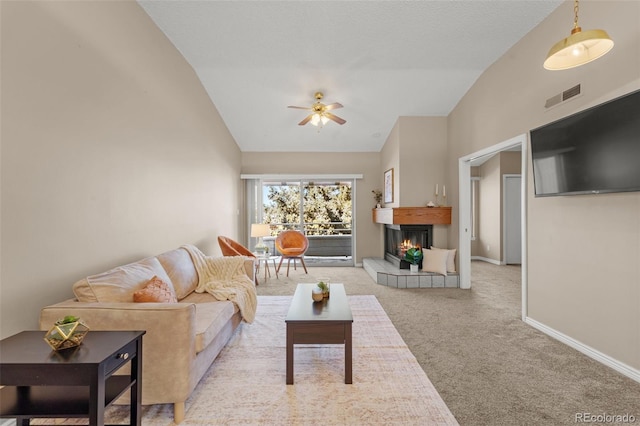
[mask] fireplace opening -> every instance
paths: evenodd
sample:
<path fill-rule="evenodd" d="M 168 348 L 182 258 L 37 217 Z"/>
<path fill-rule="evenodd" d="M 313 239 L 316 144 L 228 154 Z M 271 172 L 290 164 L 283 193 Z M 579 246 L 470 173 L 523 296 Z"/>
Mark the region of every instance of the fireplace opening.
<path fill-rule="evenodd" d="M 410 263 L 403 260 L 404 254 L 409 248 L 418 246 L 424 249 L 428 249 L 432 246 L 433 238 L 433 225 L 387 225 L 385 227 L 385 259 L 401 269 L 409 269 Z M 422 260 L 418 266 L 422 269 Z"/>

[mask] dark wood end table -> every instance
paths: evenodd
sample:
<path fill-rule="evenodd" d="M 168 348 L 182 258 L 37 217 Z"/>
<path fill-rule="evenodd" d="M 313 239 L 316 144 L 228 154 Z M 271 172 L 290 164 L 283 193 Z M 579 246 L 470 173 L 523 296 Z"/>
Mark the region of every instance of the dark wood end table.
<path fill-rule="evenodd" d="M 61 418 L 88 417 L 91 426 L 104 426 L 104 409 L 130 388 L 131 392 L 130 425 L 141 425 L 141 401 L 142 337 L 146 331 L 90 331 L 78 347 L 54 352 L 44 340 L 45 331 L 24 331 L 0 341 L 0 385 L 4 386 L 0 391 L 0 418 L 16 418 L 18 425 L 28 425 L 31 418 Z M 130 376 L 114 375 L 117 370 L 128 362 L 132 363 Z"/>
<path fill-rule="evenodd" d="M 316 284 L 298 284 L 285 320 L 287 328 L 286 357 L 286 384 L 293 384 L 294 348 L 294 344 L 345 344 L 345 384 L 352 384 L 352 328 L 353 318 L 343 284 L 332 284 L 330 286 L 330 297 L 320 302 L 313 302 L 311 294 Z"/>

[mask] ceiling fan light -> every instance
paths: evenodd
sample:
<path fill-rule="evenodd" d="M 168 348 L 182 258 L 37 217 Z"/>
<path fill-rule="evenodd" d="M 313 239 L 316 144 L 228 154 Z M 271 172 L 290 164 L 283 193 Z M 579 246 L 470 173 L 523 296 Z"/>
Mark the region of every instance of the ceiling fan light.
<path fill-rule="evenodd" d="M 332 110 L 341 108 L 344 106 L 337 102 L 326 105 L 320 102 L 323 96 L 322 92 L 316 92 L 315 96 L 316 100 L 310 107 L 288 106 L 288 108 L 302 109 L 312 111 L 303 120 L 298 123 L 299 126 L 303 126 L 309 123 L 316 127 L 320 125 L 320 123 L 324 126 L 331 120 L 340 125 L 346 124 L 346 120 L 339 117 L 330 112 Z"/>
<path fill-rule="evenodd" d="M 606 31 L 597 29 L 582 32 L 580 27 L 576 27 L 572 31 L 571 35 L 555 44 L 550 50 L 544 63 L 544 68 L 548 70 L 563 70 L 573 68 L 595 60 L 609 52 L 613 48 L 614 43 L 609 36 Z"/>

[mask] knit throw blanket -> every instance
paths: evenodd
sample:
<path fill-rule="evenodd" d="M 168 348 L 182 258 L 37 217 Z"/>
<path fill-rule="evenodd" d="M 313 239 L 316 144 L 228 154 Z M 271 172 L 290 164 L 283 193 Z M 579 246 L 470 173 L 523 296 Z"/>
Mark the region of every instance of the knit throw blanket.
<path fill-rule="evenodd" d="M 228 300 L 233 302 L 238 308 L 245 322 L 252 323 L 255 317 L 257 306 L 257 295 L 254 283 L 245 272 L 244 263 L 247 258 L 243 256 L 235 256 L 215 257 L 207 256 L 194 246 L 187 245 L 181 246 L 189 252 L 199 277 L 199 281 L 195 291 L 199 293 L 208 292 L 217 300 Z"/>

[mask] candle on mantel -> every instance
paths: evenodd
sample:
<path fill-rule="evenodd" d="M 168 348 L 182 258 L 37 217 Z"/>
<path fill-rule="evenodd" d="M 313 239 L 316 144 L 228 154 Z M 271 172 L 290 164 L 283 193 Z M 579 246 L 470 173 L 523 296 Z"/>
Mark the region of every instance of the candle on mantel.
<path fill-rule="evenodd" d="M 443 197 L 446 197 L 446 187 L 447 186 L 443 185 Z"/>
<path fill-rule="evenodd" d="M 438 184 L 436 184 L 435 191 L 435 195 L 438 196 Z"/>

